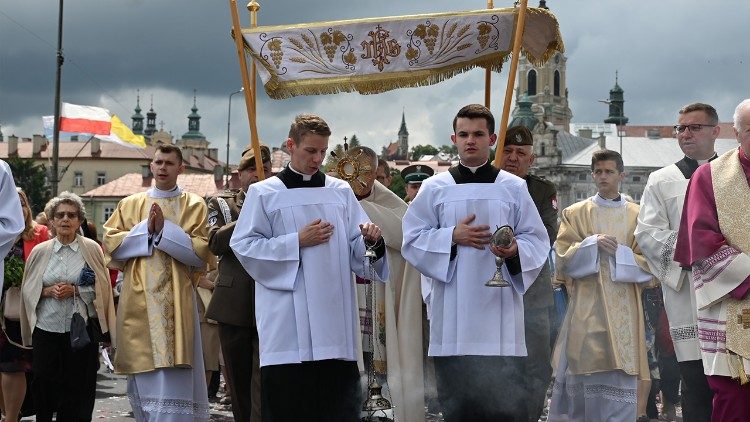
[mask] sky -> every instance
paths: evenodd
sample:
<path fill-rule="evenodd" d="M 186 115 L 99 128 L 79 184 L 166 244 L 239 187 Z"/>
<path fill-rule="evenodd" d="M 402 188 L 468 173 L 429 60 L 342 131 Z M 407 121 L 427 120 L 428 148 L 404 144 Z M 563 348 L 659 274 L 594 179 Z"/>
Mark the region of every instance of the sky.
<path fill-rule="evenodd" d="M 735 105 L 750 95 L 750 49 L 743 40 L 750 4 L 747 0 L 700 1 L 696 0 L 547 0 L 547 5 L 558 18 L 567 56 L 567 85 L 574 122 L 600 122 L 607 116 L 607 106 L 596 101 L 607 98 L 618 70 L 620 86 L 625 90 L 625 111 L 631 125 L 674 125 L 678 108 L 696 100 L 715 105 L 722 121 L 731 121 Z M 203 133 L 224 158 L 226 153 L 229 95 L 241 86 L 238 58 L 229 31 L 231 24 L 228 0 L 79 0 L 65 2 L 63 17 L 63 49 L 66 60 L 62 72 L 62 101 L 105 107 L 129 124 L 139 89 L 144 116 L 152 103 L 163 128 L 177 137 L 186 132 L 195 89 Z M 396 140 L 403 111 L 410 134 L 409 145 L 424 144 L 441 145 L 450 143 L 452 117 L 463 104 L 484 102 L 484 72 L 476 69 L 436 85 L 392 91 L 378 95 L 342 94 L 271 100 L 260 87 L 258 94 L 258 129 L 262 142 L 276 147 L 285 140 L 293 116 L 307 111 L 321 115 L 332 127 L 331 145 L 355 133 L 362 143 L 378 151 L 389 142 Z M 5 136 L 29 137 L 42 133 L 41 115 L 53 115 L 58 2 L 47 0 L 0 0 L 0 129 Z M 371 17 L 481 9 L 487 6 L 485 1 L 405 0 L 321 0 L 314 2 L 283 0 L 260 0 L 259 25 L 276 25 Z M 249 128 L 242 95 L 233 96 L 230 137 L 230 162 L 236 163 L 243 147 L 249 143 Z M 507 72 L 493 75 L 492 109 L 498 120 L 502 109 Z M 248 15 L 243 5 L 239 15 L 247 27 Z M 510 7 L 511 1 L 495 1 L 495 7 Z M 538 0 L 529 0 L 529 6 L 538 6 Z"/>

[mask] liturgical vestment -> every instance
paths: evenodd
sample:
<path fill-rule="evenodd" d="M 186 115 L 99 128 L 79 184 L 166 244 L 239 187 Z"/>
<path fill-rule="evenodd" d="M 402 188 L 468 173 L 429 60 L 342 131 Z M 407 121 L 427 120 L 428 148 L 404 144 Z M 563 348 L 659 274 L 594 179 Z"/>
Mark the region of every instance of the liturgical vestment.
<path fill-rule="evenodd" d="M 403 256 L 429 279 L 430 342 L 428 352 L 430 356 L 526 356 L 522 295 L 536 278 L 547 258 L 550 247 L 546 230 L 526 187 L 524 180 L 504 171 L 496 171 L 486 164 L 475 171 L 495 175 L 489 183 L 457 183 L 450 171 L 436 175 L 424 181 L 418 194 L 409 206 L 403 221 Z M 481 250 L 466 246 L 452 244 L 453 231 L 456 225 L 471 214 L 476 214 L 475 225 L 487 224 L 493 229 L 507 224 L 513 228 L 518 246 L 518 255 L 522 271 L 514 275 L 509 274 L 507 264 L 502 269 L 505 280 L 511 281 L 511 287 L 495 288 L 485 286 L 485 282 L 491 279 L 496 269 L 495 257 L 488 248 Z M 469 168 L 461 166 L 461 172 L 468 172 Z"/>
<path fill-rule="evenodd" d="M 163 191 L 154 187 L 143 193 L 135 194 L 121 200 L 113 214 L 104 225 L 105 233 L 103 241 L 109 267 L 124 271 L 124 280 L 117 311 L 117 353 L 115 359 L 115 371 L 128 375 L 128 393 L 137 420 L 158 420 L 161 416 L 170 415 L 188 420 L 208 418 L 208 406 L 194 286 L 198 272 L 203 271 L 211 256 L 207 242 L 206 218 L 207 210 L 203 199 L 178 187 L 170 191 Z M 148 234 L 148 214 L 153 203 L 157 203 L 164 213 L 164 227 L 161 233 Z"/>
<path fill-rule="evenodd" d="M 386 246 L 389 268 L 389 280 L 385 285 L 381 283 L 376 284 L 378 302 L 382 302 L 383 308 L 378 307 L 375 320 L 376 326 L 385 328 L 384 348 L 388 385 L 396 419 L 405 421 L 420 420 L 424 418 L 424 388 L 422 354 L 422 323 L 420 285 L 420 274 L 414 267 L 406 262 L 401 255 L 402 233 L 402 219 L 407 209 L 407 204 L 400 198 L 379 182 L 375 180 L 371 193 L 359 201 L 369 219 L 381 229 Z M 376 360 L 378 356 L 379 341 L 376 344 Z M 375 330 L 379 340 L 381 328 Z M 360 301 L 359 305 L 361 309 L 365 305 Z"/>
<path fill-rule="evenodd" d="M 352 272 L 364 278 L 384 281 L 388 279 L 387 256 L 371 265 L 364 258 L 366 247 L 358 225 L 370 221 L 347 183 L 336 178 L 315 174 L 325 178 L 323 187 L 288 189 L 279 177 L 272 177 L 250 186 L 245 202 L 252 205 L 243 208 L 229 244 L 244 267 L 256 282 L 256 320 L 258 328 L 260 348 L 260 366 L 287 364 L 334 359 L 348 361 L 357 361 L 359 333 L 359 321 L 355 287 L 351 276 Z M 315 246 L 300 248 L 298 232 L 317 218 L 331 223 L 335 228 L 329 241 Z"/>
<path fill-rule="evenodd" d="M 653 282 L 653 277 L 647 270 L 648 266 L 635 241 L 634 234 L 639 207 L 621 198 L 610 201 L 597 195 L 563 209 L 556 245 L 557 279 L 564 281 L 570 297 L 568 308 L 553 355 L 554 381 L 549 421 L 598 421 L 602 420 L 631 421 L 636 419 L 636 380 L 649 378 L 646 354 L 644 316 L 641 299 L 642 284 Z M 597 233 L 614 236 L 618 243 L 616 253 L 612 255 L 601 252 L 597 244 Z"/>

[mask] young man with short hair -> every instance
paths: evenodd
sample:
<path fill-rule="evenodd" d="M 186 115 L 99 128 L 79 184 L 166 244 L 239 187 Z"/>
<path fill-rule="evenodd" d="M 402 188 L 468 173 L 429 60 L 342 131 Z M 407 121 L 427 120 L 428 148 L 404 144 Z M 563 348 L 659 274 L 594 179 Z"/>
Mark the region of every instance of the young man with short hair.
<path fill-rule="evenodd" d="M 592 155 L 591 172 L 598 191 L 595 196 L 574 204 L 562 211 L 561 222 L 556 242 L 558 280 L 564 281 L 571 298 L 554 353 L 554 384 L 549 416 L 549 421 L 616 421 L 631 422 L 636 420 L 638 380 L 649 380 L 648 364 L 646 356 L 644 316 L 641 301 L 641 287 L 654 278 L 647 271 L 647 264 L 636 244 L 633 234 L 639 209 L 638 205 L 625 200 L 618 190 L 625 175 L 622 157 L 616 151 L 600 150 Z"/>
<path fill-rule="evenodd" d="M 454 119 L 452 141 L 457 147 L 460 159 L 459 166 L 425 180 L 420 191 L 408 208 L 403 221 L 403 256 L 430 280 L 430 334 L 429 355 L 434 357 L 439 399 L 447 422 L 516 420 L 526 422 L 526 417 L 515 418 L 519 409 L 525 409 L 521 387 L 507 385 L 509 380 L 518 379 L 519 358 L 527 355 L 523 319 L 523 295 L 534 281 L 547 258 L 550 249 L 548 236 L 523 179 L 492 167 L 489 161 L 490 147 L 495 144 L 494 117 L 485 106 L 473 104 L 461 108 Z M 509 224 L 515 235 L 508 247 L 489 245 L 495 228 Z M 506 258 L 501 274 L 511 285 L 506 287 L 489 287 L 484 284 L 492 278 L 496 268 L 496 257 Z"/>
<path fill-rule="evenodd" d="M 156 185 L 145 192 L 128 196 L 119 202 L 115 211 L 104 225 L 103 245 L 108 266 L 124 272 L 124 281 L 117 312 L 117 353 L 115 359 L 115 372 L 128 374 L 128 394 L 136 421 L 155 420 L 187 421 L 208 420 L 208 403 L 197 310 L 193 286 L 199 273 L 213 257 L 208 248 L 206 223 L 207 209 L 202 197 L 182 190 L 176 183 L 185 166 L 180 149 L 174 145 L 162 144 L 157 147 L 150 167 Z"/>
<path fill-rule="evenodd" d="M 229 245 L 255 282 L 255 312 L 260 345 L 262 421 L 358 421 L 362 404 L 359 371 L 357 365 L 359 321 L 353 272 L 361 277 L 383 282 L 389 276 L 385 247 L 379 228 L 370 222 L 349 185 L 342 180 L 324 175 L 320 170 L 325 157 L 331 132 L 326 122 L 315 114 L 298 115 L 291 126 L 286 144 L 292 160 L 279 174 L 250 186 L 245 202 L 253 205 L 243 207 Z M 364 257 L 367 246 L 374 250 L 376 257 L 371 261 Z"/>

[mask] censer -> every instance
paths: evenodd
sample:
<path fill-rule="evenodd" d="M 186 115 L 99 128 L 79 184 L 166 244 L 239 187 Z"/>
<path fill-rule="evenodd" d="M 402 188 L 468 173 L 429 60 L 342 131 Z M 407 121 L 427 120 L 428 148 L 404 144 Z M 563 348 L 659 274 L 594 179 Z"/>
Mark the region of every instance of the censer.
<path fill-rule="evenodd" d="M 349 149 L 346 136 L 344 142 L 344 156 L 339 158 L 333 151 L 331 155 L 339 159 L 335 167 L 339 177 L 349 183 L 356 195 L 361 196 L 368 194 L 374 180 L 374 170 L 377 166 L 377 158 L 369 148 L 355 147 Z M 362 406 L 362 422 L 393 422 L 393 419 L 388 417 L 388 412 L 394 407 L 388 399 L 382 395 L 382 387 L 378 382 L 376 378 L 374 360 L 375 355 L 374 349 L 369 361 L 367 397 Z M 376 284 L 372 282 L 367 285 L 369 290 L 367 296 L 368 306 L 371 311 L 372 328 L 371 332 L 373 348 L 378 346 L 375 337 L 377 321 L 376 302 Z M 375 280 L 373 262 L 377 256 L 372 246 L 367 246 L 364 259 L 367 260 L 368 276 L 369 280 Z"/>

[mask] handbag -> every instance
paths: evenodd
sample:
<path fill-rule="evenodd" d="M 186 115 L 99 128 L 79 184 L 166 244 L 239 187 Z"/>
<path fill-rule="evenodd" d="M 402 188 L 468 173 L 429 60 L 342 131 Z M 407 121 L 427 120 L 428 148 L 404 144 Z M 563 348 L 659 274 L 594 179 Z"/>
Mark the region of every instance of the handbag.
<path fill-rule="evenodd" d="M 20 312 L 21 292 L 20 287 L 11 287 L 6 290 L 3 299 L 3 315 L 6 319 L 16 321 L 20 321 Z"/>
<path fill-rule="evenodd" d="M 85 264 L 80 273 L 78 280 L 76 284 L 79 286 L 91 286 L 95 284 L 95 274 L 88 264 Z"/>
<path fill-rule="evenodd" d="M 78 311 L 78 308 L 75 291 L 73 295 L 74 301 L 74 311 L 72 315 L 70 329 L 70 340 L 71 348 L 75 350 L 79 350 L 84 348 L 90 344 L 91 340 L 88 333 L 86 320 L 83 317 Z M 88 309 L 87 311 L 87 317 L 88 315 Z"/>

